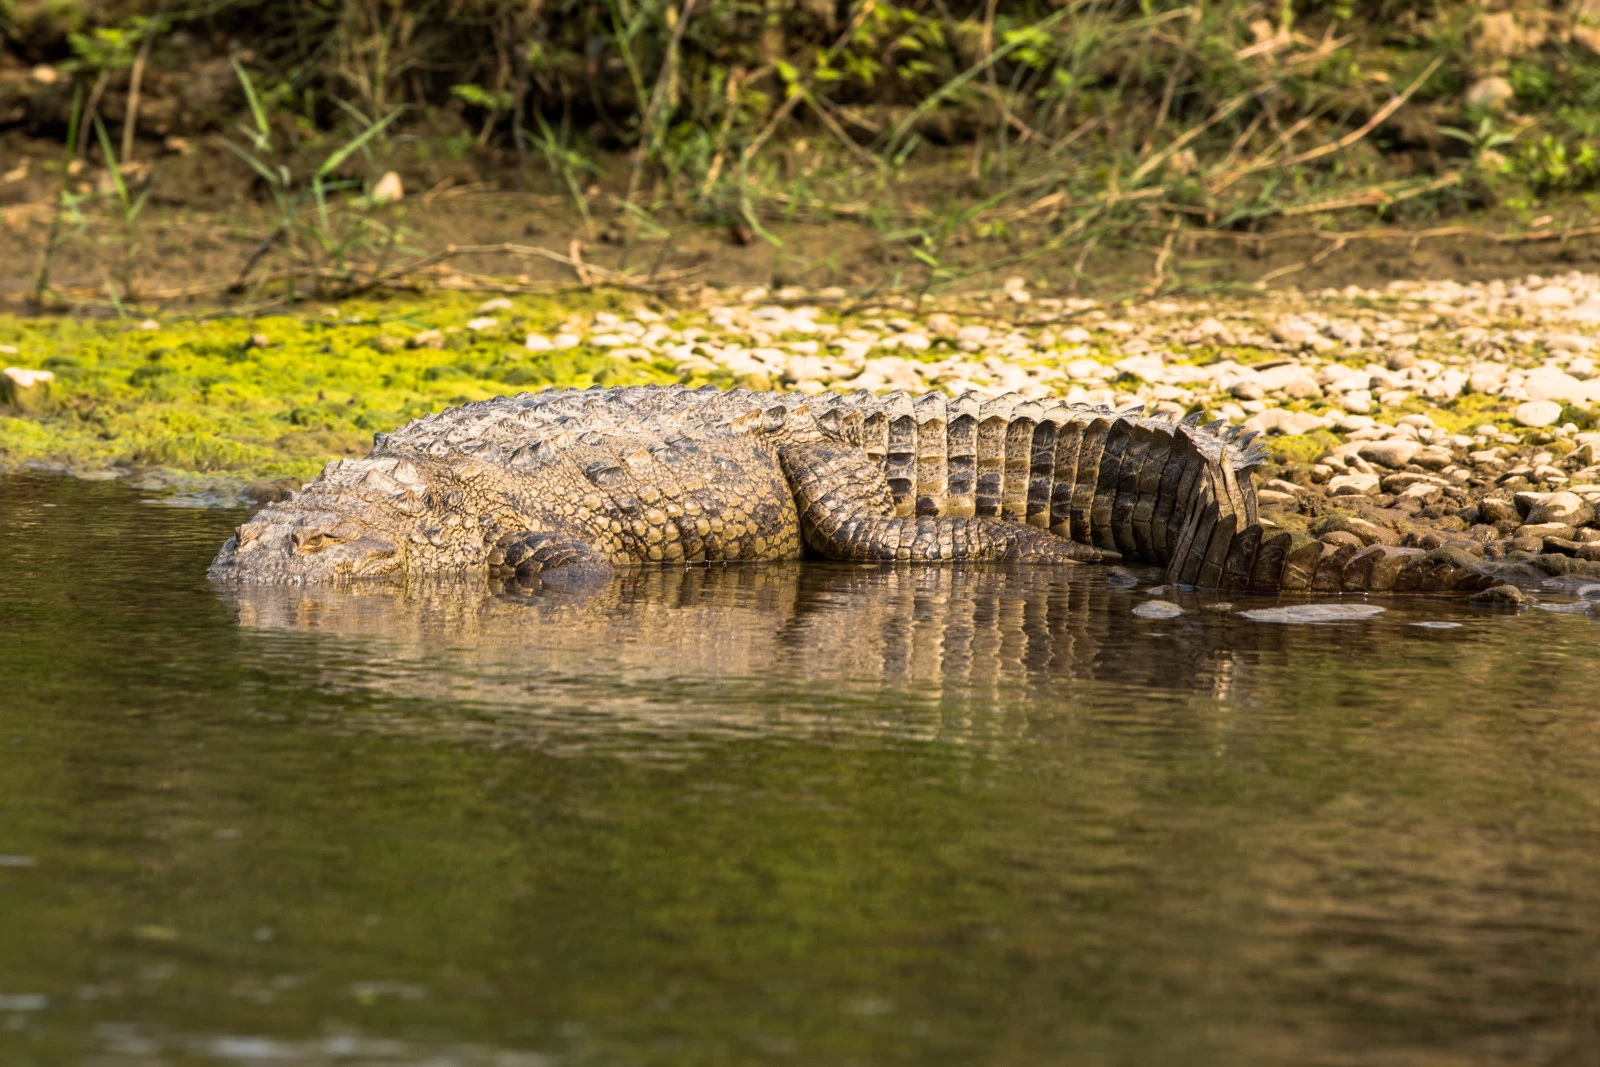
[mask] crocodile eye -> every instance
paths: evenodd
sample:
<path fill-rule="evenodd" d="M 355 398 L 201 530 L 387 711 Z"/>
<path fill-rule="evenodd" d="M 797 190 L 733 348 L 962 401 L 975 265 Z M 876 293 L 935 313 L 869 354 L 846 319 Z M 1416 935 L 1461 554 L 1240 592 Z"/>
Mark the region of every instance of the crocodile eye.
<path fill-rule="evenodd" d="M 310 554 L 318 552 L 328 547 L 355 540 L 360 531 L 342 526 L 331 530 L 320 530 L 308 532 L 301 531 L 294 534 L 293 539 L 296 547 L 301 553 Z"/>
<path fill-rule="evenodd" d="M 296 530 L 289 536 L 297 551 L 308 554 L 320 551 L 328 547 L 359 540 L 364 532 L 362 524 L 348 517 L 334 516 Z"/>
<path fill-rule="evenodd" d="M 301 553 L 310 554 L 318 552 L 336 542 L 323 533 L 314 533 L 297 537 L 297 548 Z"/>

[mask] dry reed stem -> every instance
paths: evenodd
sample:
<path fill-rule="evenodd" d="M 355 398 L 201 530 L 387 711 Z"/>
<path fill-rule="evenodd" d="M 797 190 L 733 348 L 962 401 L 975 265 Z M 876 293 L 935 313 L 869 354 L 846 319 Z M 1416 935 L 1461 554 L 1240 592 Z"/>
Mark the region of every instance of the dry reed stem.
<path fill-rule="evenodd" d="M 1357 193 L 1329 200 L 1299 205 L 1290 205 L 1274 211 L 1274 215 L 1288 217 L 1357 208 L 1383 206 L 1459 185 L 1461 180 L 1459 173 L 1452 171 L 1433 181 L 1392 192 L 1376 187 Z"/>
<path fill-rule="evenodd" d="M 130 162 L 132 156 L 138 112 L 139 108 L 143 75 L 155 34 L 147 31 L 144 36 L 134 60 L 130 73 L 129 93 L 121 139 L 121 163 Z"/>
<path fill-rule="evenodd" d="M 1210 128 L 1230 116 L 1247 102 L 1253 94 L 1249 91 L 1237 95 L 1226 102 L 1214 112 L 1212 116 L 1204 122 L 1187 130 L 1164 149 L 1147 158 L 1127 179 L 1128 184 L 1135 184 L 1143 177 Z"/>
<path fill-rule="evenodd" d="M 586 285 L 592 284 L 593 272 L 591 268 L 583 262 L 581 254 L 581 243 L 576 237 L 569 242 L 569 252 L 566 261 L 572 268 L 580 283 Z M 538 255 L 546 250 L 539 249 L 530 251 L 531 254 Z"/>
<path fill-rule="evenodd" d="M 1306 151 L 1280 162 L 1257 160 L 1222 176 L 1208 187 L 1213 196 L 1244 176 L 1271 167 L 1291 168 L 1345 149 L 1364 138 L 1396 112 L 1442 65 L 1444 57 L 1436 56 L 1416 79 L 1401 93 L 1384 104 L 1359 128 L 1334 141 Z"/>
<path fill-rule="evenodd" d="M 1314 229 L 1287 231 L 1271 234 L 1252 234 L 1200 229 L 1191 231 L 1192 236 L 1204 240 L 1226 240 L 1236 242 L 1263 243 L 1295 239 L 1316 238 L 1328 240 L 1404 240 L 1412 242 L 1443 238 L 1476 238 L 1494 243 L 1510 245 L 1600 236 L 1600 224 L 1576 228 L 1531 230 L 1518 233 L 1505 233 L 1464 226 L 1438 227 L 1415 231 L 1395 228 L 1337 231 Z"/>
<path fill-rule="evenodd" d="M 875 156 L 853 140 L 833 116 L 826 100 L 816 96 L 808 91 L 800 90 L 812 112 L 847 150 L 866 166 L 875 170 L 882 168 L 883 162 L 879 157 Z"/>
<path fill-rule="evenodd" d="M 1159 291 L 1165 279 L 1165 269 L 1181 226 L 1181 218 L 1174 216 L 1155 260 L 1151 282 L 1144 289 L 1145 297 L 1154 297 Z"/>

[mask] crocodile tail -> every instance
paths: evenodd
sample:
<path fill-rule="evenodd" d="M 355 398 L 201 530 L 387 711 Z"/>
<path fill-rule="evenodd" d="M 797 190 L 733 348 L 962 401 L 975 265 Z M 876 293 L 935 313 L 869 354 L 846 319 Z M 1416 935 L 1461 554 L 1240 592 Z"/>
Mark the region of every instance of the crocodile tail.
<path fill-rule="evenodd" d="M 1261 522 L 1252 474 L 1270 455 L 1255 433 L 1193 413 L 1177 421 L 1135 408 L 1121 410 L 1057 401 L 1029 401 L 1012 392 L 999 396 L 889 393 L 880 396 L 861 390 L 851 394 L 795 395 L 743 394 L 757 409 L 764 428 L 795 427 L 799 408 L 823 431 L 858 444 L 887 477 L 898 516 L 1008 517 L 1077 542 L 1166 567 L 1166 579 L 1175 584 L 1223 590 L 1270 592 L 1476 591 L 1499 582 L 1476 558 L 1454 549 L 1334 546 L 1298 532 L 1283 531 Z"/>
<path fill-rule="evenodd" d="M 857 393 L 805 399 L 822 427 L 839 426 L 846 413 L 858 421 L 861 448 L 886 474 L 898 513 L 1009 518 L 1134 559 L 1171 565 L 1176 550 L 1198 554 L 1177 569 L 1218 578 L 1226 561 L 1224 539 L 1214 539 L 1218 530 L 1243 529 L 1256 522 L 1256 501 L 1249 474 L 1265 457 L 1250 437 L 1217 422 L 1203 428 L 1193 416 L 1181 422 L 1143 415 L 1141 406 L 1122 411 L 1058 401 L 1028 401 L 1012 392 L 988 399 L 971 392 L 955 396 Z"/>

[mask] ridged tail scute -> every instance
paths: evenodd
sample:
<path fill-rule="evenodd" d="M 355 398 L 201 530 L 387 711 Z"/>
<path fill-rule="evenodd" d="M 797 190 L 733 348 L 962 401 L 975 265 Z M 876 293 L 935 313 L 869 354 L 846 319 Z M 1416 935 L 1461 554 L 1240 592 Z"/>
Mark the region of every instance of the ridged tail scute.
<path fill-rule="evenodd" d="M 889 449 L 889 432 L 888 415 L 885 405 L 869 392 L 865 390 L 859 390 L 851 397 L 863 411 L 862 447 L 867 456 L 881 467 L 885 466 L 886 457 Z"/>
<path fill-rule="evenodd" d="M 976 491 L 978 468 L 978 426 L 982 411 L 982 399 L 975 393 L 969 391 L 955 398 L 947 404 L 946 423 L 948 491 L 943 512 L 953 517 L 973 517 L 976 513 Z"/>
<path fill-rule="evenodd" d="M 884 460 L 884 470 L 894 500 L 896 516 L 908 516 L 915 512 L 918 475 L 919 429 L 911 398 L 906 393 L 895 393 L 884 398 L 884 411 L 887 427 L 887 449 Z"/>
<path fill-rule="evenodd" d="M 977 470 L 974 512 L 977 517 L 998 517 L 1001 513 L 1006 467 L 1008 436 L 1011 415 L 1019 399 L 1015 394 L 1009 393 L 983 402 L 978 415 L 976 460 Z"/>
<path fill-rule="evenodd" d="M 916 426 L 915 444 L 916 468 L 915 514 L 943 514 L 948 504 L 949 483 L 948 462 L 949 443 L 947 429 L 949 405 L 941 393 L 928 393 L 916 399 L 913 406 Z"/>
<path fill-rule="evenodd" d="M 1047 530 L 1051 528 L 1051 506 L 1054 484 L 1057 443 L 1068 413 L 1061 406 L 1054 406 L 1042 412 L 1035 424 L 1030 446 L 1024 520 L 1028 525 Z"/>
<path fill-rule="evenodd" d="M 1086 544 L 1094 544 L 1094 532 L 1091 525 L 1094 500 L 1107 436 L 1115 419 L 1107 409 L 1094 409 L 1087 413 L 1087 420 L 1081 435 L 1079 449 L 1074 466 L 1075 480 L 1070 506 L 1070 538 Z"/>
<path fill-rule="evenodd" d="M 1000 511 L 1002 517 L 1021 522 L 1025 520 L 1031 477 L 1031 469 L 1035 431 L 1043 414 L 1044 408 L 1036 400 L 1016 404 L 1012 410 L 1005 434 L 1005 452 Z"/>

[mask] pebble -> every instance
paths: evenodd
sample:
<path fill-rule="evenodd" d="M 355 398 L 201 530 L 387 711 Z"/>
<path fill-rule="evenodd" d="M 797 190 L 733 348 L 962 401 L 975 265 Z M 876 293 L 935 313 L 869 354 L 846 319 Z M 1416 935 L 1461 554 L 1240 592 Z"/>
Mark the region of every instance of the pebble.
<path fill-rule="evenodd" d="M 1500 584 L 1471 595 L 1468 599 L 1468 603 L 1480 606 L 1495 608 L 1516 607 L 1524 605 L 1528 599 L 1525 593 L 1518 587 L 1510 584 Z"/>
<path fill-rule="evenodd" d="M 1575 493 L 1564 491 L 1549 493 L 1518 493 L 1513 501 L 1520 511 L 1526 506 L 1526 522 L 1531 525 L 1555 523 L 1576 527 L 1587 523 L 1595 517 L 1595 509 Z"/>
<path fill-rule="evenodd" d="M 1368 495 L 1377 493 L 1380 488 L 1380 479 L 1376 473 L 1359 472 L 1333 477 L 1328 484 L 1329 492 L 1334 496 L 1349 495 Z"/>
<path fill-rule="evenodd" d="M 1271 328 L 1272 336 L 1283 343 L 1297 347 L 1308 345 L 1317 334 L 1316 328 L 1302 319 L 1291 317 L 1284 317 L 1276 321 Z"/>
<path fill-rule="evenodd" d="M 1156 600 L 1138 604 L 1131 613 L 1138 617 L 1150 619 L 1163 619 L 1172 618 L 1185 614 L 1179 606 L 1168 601 Z"/>
<path fill-rule="evenodd" d="M 1411 461 L 1421 448 L 1414 440 L 1390 440 L 1363 442 L 1356 453 L 1366 459 L 1392 469 L 1399 469 Z"/>
<path fill-rule="evenodd" d="M 0 1012 L 8 1012 L 19 1013 L 44 1011 L 49 1005 L 49 998 L 42 994 L 0 994 Z"/>
<path fill-rule="evenodd" d="M 1311 603 L 1272 608 L 1247 610 L 1239 612 L 1242 617 L 1258 622 L 1289 624 L 1320 624 L 1356 621 L 1372 617 L 1385 612 L 1385 608 L 1379 605 L 1358 603 Z"/>
<path fill-rule="evenodd" d="M 0 372 L 16 389 L 30 389 L 56 380 L 53 372 L 45 370 L 8 367 Z"/>
<path fill-rule="evenodd" d="M 1525 427 L 1536 428 L 1552 425 L 1559 419 L 1563 406 L 1551 400 L 1534 400 L 1520 404 L 1514 409 L 1512 417 L 1517 424 Z"/>
<path fill-rule="evenodd" d="M 386 171 L 373 187 L 371 194 L 372 203 L 380 205 L 397 202 L 404 198 L 404 186 L 400 177 L 395 171 Z"/>

